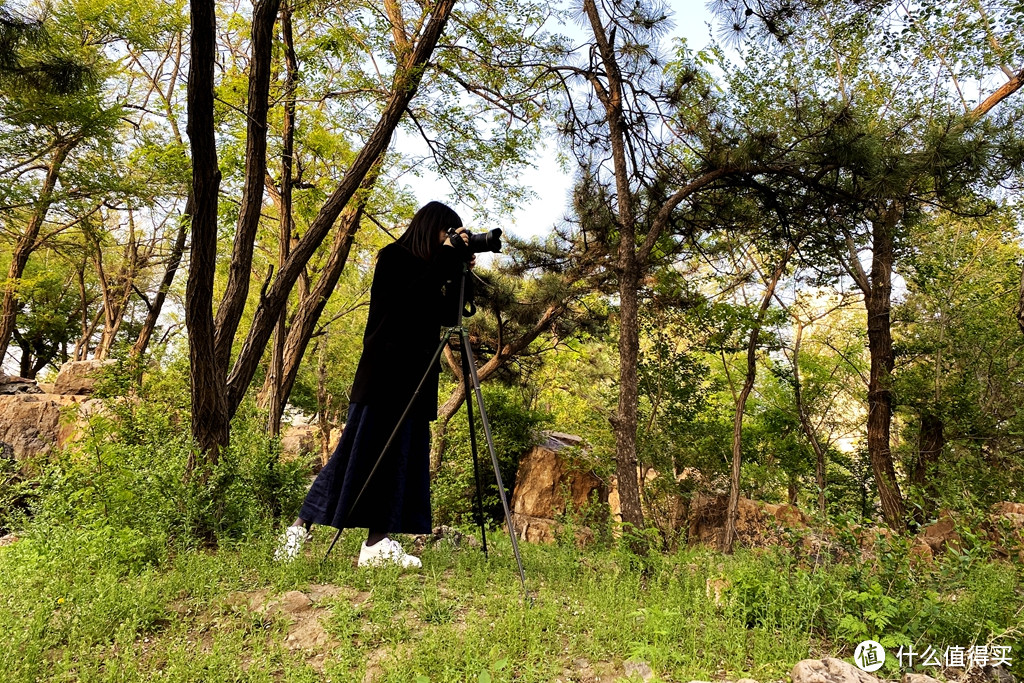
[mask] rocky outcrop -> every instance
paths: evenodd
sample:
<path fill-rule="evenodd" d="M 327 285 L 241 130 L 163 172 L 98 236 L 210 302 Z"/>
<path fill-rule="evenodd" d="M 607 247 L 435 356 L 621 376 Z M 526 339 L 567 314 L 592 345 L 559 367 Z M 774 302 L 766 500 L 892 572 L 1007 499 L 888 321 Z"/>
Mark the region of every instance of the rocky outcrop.
<path fill-rule="evenodd" d="M 741 544 L 756 547 L 778 542 L 781 530 L 807 527 L 809 518 L 795 506 L 787 504 L 768 504 L 740 497 L 736 522 L 737 539 Z M 709 496 L 696 493 L 690 501 L 688 539 L 690 545 L 700 543 L 720 547 L 724 539 L 728 501 L 728 495 Z"/>
<path fill-rule="evenodd" d="M 834 658 L 826 658 L 818 660 L 803 660 L 794 665 L 791 674 L 792 683 L 878 683 L 878 679 L 871 675 L 842 660 Z"/>
<path fill-rule="evenodd" d="M 990 509 L 985 531 L 988 539 L 993 543 L 994 552 L 997 556 L 1005 559 L 1015 555 L 1019 561 L 1024 562 L 1024 504 L 1013 502 L 1001 502 L 993 505 Z"/>
<path fill-rule="evenodd" d="M 342 428 L 331 428 L 328 437 L 325 449 L 320 426 L 301 422 L 283 428 L 281 438 L 281 451 L 282 459 L 287 461 L 298 460 L 303 460 L 308 462 L 312 471 L 316 473 L 320 471 L 333 453 L 341 437 Z"/>
<path fill-rule="evenodd" d="M 281 447 L 282 455 L 288 459 L 294 459 L 319 450 L 319 428 L 313 425 L 303 424 L 288 427 L 284 429 L 281 438 Z"/>
<path fill-rule="evenodd" d="M 582 446 L 582 438 L 557 432 L 546 432 L 544 442 L 535 447 L 520 460 L 515 487 L 510 504 L 516 528 L 522 540 L 537 542 L 553 542 L 560 526 L 556 518 L 567 513 L 578 512 L 590 502 L 606 502 L 608 495 L 604 482 L 592 472 L 576 467 L 569 455 L 569 449 Z M 583 537 L 577 539 L 584 543 L 588 534 L 582 530 Z"/>
<path fill-rule="evenodd" d="M 49 394 L 0 395 L 0 443 L 6 444 L 15 460 L 20 460 L 48 452 L 76 439 L 81 433 L 76 421 L 81 416 L 83 406 L 86 411 L 94 410 L 99 403 L 84 396 L 69 396 Z M 75 414 L 65 416 L 70 411 Z"/>
<path fill-rule="evenodd" d="M 960 548 L 960 538 L 955 529 L 955 524 L 952 516 L 948 510 L 942 510 L 939 515 L 937 521 L 922 528 L 918 536 L 919 541 L 930 548 L 933 554 L 937 554 L 948 548 Z"/>
<path fill-rule="evenodd" d="M 0 373 L 0 395 L 38 394 L 43 392 L 37 384 L 35 380 Z"/>
<path fill-rule="evenodd" d="M 86 360 L 84 361 L 68 361 L 62 365 L 54 382 L 54 393 L 64 395 L 87 395 L 92 393 L 104 370 L 116 364 L 115 360 Z"/>

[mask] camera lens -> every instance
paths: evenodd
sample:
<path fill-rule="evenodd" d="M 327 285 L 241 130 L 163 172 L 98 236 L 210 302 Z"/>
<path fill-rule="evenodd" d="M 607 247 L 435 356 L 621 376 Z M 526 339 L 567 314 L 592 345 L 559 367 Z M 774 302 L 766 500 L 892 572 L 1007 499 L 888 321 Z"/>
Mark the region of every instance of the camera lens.
<path fill-rule="evenodd" d="M 499 227 L 483 233 L 470 234 L 468 248 L 471 253 L 493 252 L 496 253 L 501 251 L 501 239 L 502 231 Z"/>

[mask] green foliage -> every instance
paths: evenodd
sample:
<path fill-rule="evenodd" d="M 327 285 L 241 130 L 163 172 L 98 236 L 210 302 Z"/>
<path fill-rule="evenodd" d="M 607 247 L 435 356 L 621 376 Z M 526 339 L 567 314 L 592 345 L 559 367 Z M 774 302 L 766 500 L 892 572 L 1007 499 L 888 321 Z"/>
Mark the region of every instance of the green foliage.
<path fill-rule="evenodd" d="M 24 470 L 32 468 L 28 463 L 15 461 L 10 448 L 5 443 L 0 454 L 0 537 L 24 526 L 26 516 L 38 494 L 39 484 L 33 478 L 24 476 Z"/>
<path fill-rule="evenodd" d="M 550 422 L 550 416 L 527 407 L 520 392 L 516 389 L 489 382 L 482 387 L 484 402 L 507 497 L 511 497 L 520 458 L 537 442 L 540 428 Z M 461 410 L 449 423 L 441 468 L 432 485 L 434 519 L 436 523 L 472 523 L 476 518 L 476 490 L 468 421 Z M 483 486 L 483 506 L 485 518 L 489 523 L 501 524 L 505 520 L 479 413 L 474 403 L 474 418 L 481 482 Z"/>
<path fill-rule="evenodd" d="M 71 449 L 54 458 L 41 483 L 41 493 L 34 511 L 34 525 L 68 524 L 72 527 L 132 529 L 153 538 L 189 543 L 212 535 L 221 540 L 245 537 L 277 521 L 283 513 L 297 510 L 304 493 L 306 476 L 301 463 L 281 463 L 278 449 L 265 435 L 262 421 L 252 412 L 235 420 L 236 437 L 223 453 L 206 481 L 185 478 L 186 465 L 193 446 L 182 414 L 143 400 L 121 397 L 106 399 L 102 407 L 88 417 L 83 436 Z"/>
<path fill-rule="evenodd" d="M 1015 321 L 1015 309 L 1018 304 L 1022 250 L 1016 237 L 1017 217 L 1008 208 L 984 218 L 965 219 L 939 214 L 920 225 L 906 271 L 907 297 L 896 313 L 904 321 L 895 338 L 900 358 L 894 388 L 904 415 L 903 446 L 899 451 L 908 472 L 919 474 L 924 485 L 911 490 L 912 501 L 928 513 L 939 507 L 964 510 L 987 507 L 996 502 L 1015 499 L 1024 482 L 1015 454 L 1020 452 L 1023 425 L 1018 407 L 1024 399 L 1020 389 L 1024 374 L 1024 343 Z M 926 412 L 942 425 L 945 444 L 941 455 L 925 465 L 927 472 L 916 473 L 922 417 Z"/>
<path fill-rule="evenodd" d="M 981 645 L 989 640 L 1021 648 L 1018 611 L 1024 587 L 1016 567 L 979 558 L 968 564 L 940 559 L 929 567 L 913 562 L 904 543 L 879 542 L 874 559 L 808 562 L 781 548 L 724 556 L 705 549 L 687 549 L 672 555 L 651 553 L 643 562 L 624 545 L 610 548 L 522 544 L 532 605 L 523 602 L 509 540 L 500 533 L 489 539 L 489 559 L 477 548 L 457 548 L 445 543 L 424 550 L 422 573 L 355 569 L 353 561 L 363 533 L 346 531 L 328 562 L 319 562 L 334 533 L 317 529 L 311 548 L 290 565 L 271 562 L 275 531 L 263 528 L 240 543 L 223 542 L 216 551 L 171 543 L 147 530 L 107 524 L 102 518 L 83 526 L 75 520 L 37 519 L 15 544 L 0 549 L 0 625 L 10 646 L 0 651 L 0 669 L 11 682 L 111 676 L 127 681 L 227 678 L 271 678 L 283 671 L 289 680 L 362 680 L 371 664 L 377 679 L 386 682 L 472 680 L 542 683 L 587 666 L 596 674 L 621 676 L 625 658 L 644 659 L 663 680 L 747 676 L 767 680 L 783 677 L 799 659 L 832 656 L 848 659 L 864 633 L 877 634 L 886 643 Z M 313 652 L 292 651 L 285 641 L 294 617 L 317 619 L 331 637 Z M 259 606 L 292 590 L 331 595 L 316 600 L 315 609 L 289 618 Z"/>

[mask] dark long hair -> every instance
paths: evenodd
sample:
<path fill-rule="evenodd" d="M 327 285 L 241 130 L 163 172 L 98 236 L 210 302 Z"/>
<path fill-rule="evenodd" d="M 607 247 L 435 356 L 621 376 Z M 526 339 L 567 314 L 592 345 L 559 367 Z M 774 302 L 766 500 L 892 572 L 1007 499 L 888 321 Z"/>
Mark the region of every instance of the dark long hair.
<path fill-rule="evenodd" d="M 464 224 L 458 214 L 448 206 L 440 202 L 431 201 L 420 209 L 414 216 L 405 232 L 396 240 L 417 256 L 428 261 L 432 260 L 440 246 L 439 233 L 453 227 L 460 227 Z"/>

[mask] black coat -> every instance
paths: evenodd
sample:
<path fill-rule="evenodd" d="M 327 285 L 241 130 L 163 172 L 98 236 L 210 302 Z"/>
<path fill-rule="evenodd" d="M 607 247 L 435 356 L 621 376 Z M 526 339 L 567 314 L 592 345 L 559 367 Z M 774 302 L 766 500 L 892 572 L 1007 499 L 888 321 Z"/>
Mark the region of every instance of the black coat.
<path fill-rule="evenodd" d="M 440 326 L 456 324 L 462 261 L 453 247 L 443 246 L 433 261 L 423 261 L 397 241 L 384 247 L 378 254 L 371 288 L 368 318 L 364 336 L 362 353 L 355 376 L 351 397 L 353 403 L 381 406 L 401 413 L 428 367 L 430 371 L 413 408 L 412 417 L 429 420 L 436 419 L 440 363 L 429 363 L 438 346 Z M 471 278 L 467 278 L 467 303 L 471 296 Z"/>

